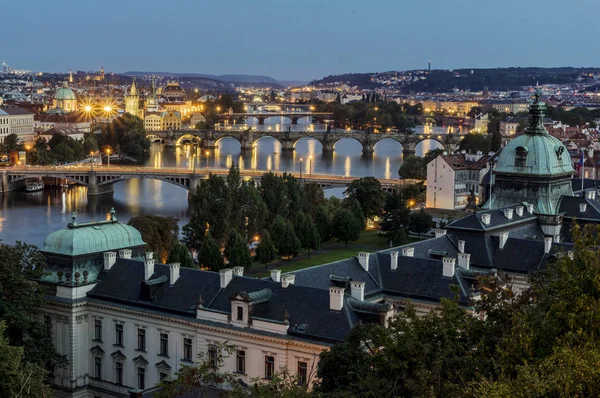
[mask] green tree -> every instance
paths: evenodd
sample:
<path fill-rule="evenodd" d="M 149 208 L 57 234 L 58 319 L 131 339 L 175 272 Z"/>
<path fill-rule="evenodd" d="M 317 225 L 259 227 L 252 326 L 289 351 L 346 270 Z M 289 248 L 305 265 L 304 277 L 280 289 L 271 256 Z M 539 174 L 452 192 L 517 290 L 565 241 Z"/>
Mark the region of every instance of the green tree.
<path fill-rule="evenodd" d="M 341 207 L 346 209 L 350 211 L 355 217 L 359 222 L 361 226 L 361 230 L 366 227 L 365 219 L 362 207 L 358 201 L 358 200 L 347 197 L 343 199 Z"/>
<path fill-rule="evenodd" d="M 459 148 L 460 150 L 464 150 L 469 153 L 475 153 L 479 151 L 486 153 L 490 150 L 490 139 L 488 135 L 473 133 L 471 133 L 464 136 L 460 143 Z"/>
<path fill-rule="evenodd" d="M 256 248 L 256 258 L 259 262 L 265 266 L 265 270 L 267 270 L 267 264 L 275 260 L 276 256 L 276 249 L 268 231 L 264 230 L 262 234 L 260 242 Z"/>
<path fill-rule="evenodd" d="M 87 156 L 91 153 L 95 153 L 99 150 L 97 141 L 96 137 L 94 133 L 84 133 L 83 144 L 82 142 L 84 155 Z"/>
<path fill-rule="evenodd" d="M 49 165 L 55 162 L 53 154 L 49 151 L 47 142 L 44 138 L 38 137 L 35 142 L 32 150 L 27 153 L 27 163 L 34 165 Z"/>
<path fill-rule="evenodd" d="M 375 217 L 380 215 L 383 207 L 385 194 L 378 179 L 374 177 L 365 177 L 352 181 L 348 186 L 345 192 L 346 197 L 350 200 L 357 200 L 360 204 L 364 217 L 373 219 Z"/>
<path fill-rule="evenodd" d="M 318 232 L 319 232 L 321 242 L 325 242 L 330 240 L 332 236 L 331 226 L 332 218 L 325 205 L 317 206 L 314 218 L 314 222 Z"/>
<path fill-rule="evenodd" d="M 407 231 L 411 212 L 410 211 L 407 206 L 403 191 L 399 190 L 394 190 L 386 199 L 384 207 L 384 214 L 380 224 L 381 234 L 395 245 L 400 245 L 406 243 L 407 239 Z"/>
<path fill-rule="evenodd" d="M 346 209 L 339 209 L 333 218 L 332 225 L 332 233 L 335 238 L 345 243 L 345 247 L 347 247 L 348 242 L 353 241 L 358 239 L 363 228 L 362 223 L 353 213 Z"/>
<path fill-rule="evenodd" d="M 295 232 L 300 241 L 302 247 L 308 251 L 309 258 L 311 250 L 317 250 L 320 246 L 321 242 L 321 238 L 314 223 L 309 215 L 304 213 L 298 213 L 296 217 L 295 226 Z"/>
<path fill-rule="evenodd" d="M 224 254 L 228 261 L 230 266 L 241 266 L 245 268 L 249 268 L 252 264 L 252 258 L 249 251 L 247 243 L 238 232 L 232 231 L 229 236 L 229 238 L 225 246 Z"/>
<path fill-rule="evenodd" d="M 426 179 L 426 168 L 422 158 L 418 156 L 414 155 L 409 155 L 404 159 L 398 172 L 400 177 L 410 179 Z"/>
<path fill-rule="evenodd" d="M 0 321 L 5 322 L 5 328 L 0 335 L 7 339 L 10 346 L 19 347 L 23 350 L 22 361 L 30 365 L 25 365 L 28 370 L 33 369 L 33 365 L 41 367 L 52 373 L 56 368 L 67 364 L 65 358 L 57 353 L 46 327 L 43 322 L 41 309 L 44 304 L 45 292 L 36 281 L 44 275 L 45 260 L 42 254 L 33 246 L 18 242 L 14 246 L 0 243 Z M 35 374 L 31 382 L 35 383 L 42 374 Z M 24 380 L 12 380 L 16 383 L 25 383 Z M 0 379 L 8 375 L 0 373 Z"/>
<path fill-rule="evenodd" d="M 6 135 L 1 145 L 0 146 L 1 153 L 8 154 L 9 154 L 20 149 L 19 138 L 17 134 L 13 133 Z"/>
<path fill-rule="evenodd" d="M 179 231 L 178 220 L 172 217 L 164 217 L 147 214 L 132 217 L 127 224 L 139 230 L 145 243 L 147 243 L 149 250 L 155 252 L 162 262 L 166 262 L 167 258 L 178 238 Z"/>
<path fill-rule="evenodd" d="M 287 186 L 283 179 L 272 172 L 269 172 L 262 175 L 260 185 L 260 190 L 261 196 L 267 207 L 270 215 L 269 219 L 274 220 L 278 215 L 286 218 L 289 213 L 290 200 L 287 193 Z"/>
<path fill-rule="evenodd" d="M 499 131 L 492 133 L 491 137 L 490 148 L 491 151 L 496 152 L 501 148 L 502 144 L 502 137 Z"/>
<path fill-rule="evenodd" d="M 419 211 L 415 211 L 411 212 L 409 219 L 409 229 L 414 232 L 416 232 L 420 236 L 431 228 L 433 224 L 432 218 L 430 214 L 426 212 L 422 207 Z"/>
<path fill-rule="evenodd" d="M 198 259 L 200 266 L 205 267 L 213 271 L 217 271 L 223 268 L 223 259 L 220 248 L 216 241 L 212 237 L 209 232 L 204 239 L 201 248 Z"/>
<path fill-rule="evenodd" d="M 167 263 L 179 263 L 181 267 L 190 268 L 194 268 L 194 263 L 191 255 L 187 247 L 176 240 L 171 248 L 168 256 Z"/>
<path fill-rule="evenodd" d="M 198 250 L 207 230 L 209 230 L 214 239 L 221 244 L 227 237 L 230 230 L 229 221 L 231 218 L 231 211 L 232 205 L 231 196 L 231 192 L 225 179 L 216 175 L 210 174 L 208 179 L 201 180 L 197 188 L 192 194 L 189 202 L 190 206 L 190 220 L 188 226 L 184 228 L 184 240 L 187 245 Z"/>
<path fill-rule="evenodd" d="M 271 235 L 274 237 L 273 241 L 276 249 L 280 256 L 285 257 L 295 256 L 300 252 L 301 244 L 290 221 L 284 219 L 279 215 L 274 221 L 271 227 Z"/>

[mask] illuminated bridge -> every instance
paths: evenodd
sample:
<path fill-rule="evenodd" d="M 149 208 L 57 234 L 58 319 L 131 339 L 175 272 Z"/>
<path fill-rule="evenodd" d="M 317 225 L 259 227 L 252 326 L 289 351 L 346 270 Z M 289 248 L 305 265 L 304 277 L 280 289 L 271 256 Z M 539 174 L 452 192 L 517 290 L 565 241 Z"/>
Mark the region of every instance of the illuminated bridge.
<path fill-rule="evenodd" d="M 200 169 L 164 168 L 120 166 L 101 166 L 92 168 L 88 166 L 49 166 L 29 167 L 6 169 L 1 172 L 2 180 L 1 193 L 21 188 L 27 179 L 38 178 L 56 179 L 66 182 L 74 183 L 88 187 L 88 195 L 93 196 L 113 192 L 113 184 L 127 179 L 141 178 L 158 180 L 173 184 L 188 190 L 194 190 L 201 179 L 207 179 L 209 174 L 222 175 L 228 175 L 228 169 Z M 323 188 L 345 187 L 358 177 L 350 177 L 322 174 L 316 174 L 310 173 L 301 175 L 303 181 L 316 183 Z M 385 179 L 379 179 L 384 189 L 390 191 L 407 183 L 405 180 Z M 248 180 L 252 179 L 259 181 L 261 177 L 267 171 L 255 170 L 241 170 L 240 173 L 243 178 Z M 287 172 L 300 179 L 299 173 Z"/>
<path fill-rule="evenodd" d="M 276 117 L 280 118 L 283 117 L 290 119 L 292 125 L 298 124 L 298 120 L 302 118 L 309 117 L 315 120 L 319 123 L 323 123 L 325 120 L 333 117 L 333 113 L 327 112 L 322 112 L 302 111 L 298 112 L 282 111 L 277 111 L 273 112 L 255 112 L 233 113 L 224 113 L 217 116 L 222 120 L 246 119 L 250 117 L 253 117 L 257 119 L 259 125 L 264 125 L 267 118 Z"/>
<path fill-rule="evenodd" d="M 272 137 L 281 143 L 283 151 L 293 151 L 298 141 L 307 138 L 315 139 L 321 143 L 323 153 L 330 153 L 334 151 L 335 144 L 342 139 L 349 138 L 358 141 L 362 146 L 362 154 L 373 154 L 375 144 L 385 139 L 392 139 L 402 144 L 402 151 L 405 156 L 414 154 L 417 144 L 425 140 L 433 140 L 438 142 L 446 149 L 450 150 L 455 149 L 464 135 L 458 134 L 444 134 L 440 135 L 432 134 L 397 133 L 371 133 L 364 131 L 341 131 L 321 132 L 301 131 L 297 132 L 291 131 L 279 132 L 269 131 L 197 130 L 174 131 L 149 132 L 147 138 L 153 141 L 166 141 L 178 145 L 187 142 L 198 142 L 205 149 L 211 150 L 216 148 L 220 140 L 227 137 L 233 138 L 240 142 L 242 150 L 251 150 L 255 148 L 259 139 L 266 137 Z"/>

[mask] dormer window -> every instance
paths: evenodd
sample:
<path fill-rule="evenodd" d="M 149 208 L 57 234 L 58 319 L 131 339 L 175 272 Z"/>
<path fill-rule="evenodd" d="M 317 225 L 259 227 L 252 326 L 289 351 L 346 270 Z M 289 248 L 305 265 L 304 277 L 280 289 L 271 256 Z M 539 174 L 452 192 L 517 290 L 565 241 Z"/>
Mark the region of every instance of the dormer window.
<path fill-rule="evenodd" d="M 244 312 L 243 307 L 239 306 L 235 307 L 237 308 L 236 312 L 237 312 L 236 316 L 236 320 L 239 321 L 243 321 L 244 319 Z"/>
<path fill-rule="evenodd" d="M 526 160 L 528 152 L 528 148 L 521 146 L 520 146 L 516 148 L 515 163 L 515 167 L 525 167 L 526 165 Z"/>

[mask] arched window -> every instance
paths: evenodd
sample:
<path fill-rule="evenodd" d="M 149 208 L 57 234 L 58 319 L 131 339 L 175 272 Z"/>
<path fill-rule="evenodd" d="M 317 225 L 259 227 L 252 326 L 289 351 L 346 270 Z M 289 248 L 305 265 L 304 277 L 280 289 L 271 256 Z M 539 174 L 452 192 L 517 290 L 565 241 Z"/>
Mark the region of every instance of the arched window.
<path fill-rule="evenodd" d="M 515 162 L 515 166 L 518 167 L 525 167 L 526 165 L 526 160 L 528 152 L 528 148 L 521 146 L 520 146 L 516 148 Z"/>

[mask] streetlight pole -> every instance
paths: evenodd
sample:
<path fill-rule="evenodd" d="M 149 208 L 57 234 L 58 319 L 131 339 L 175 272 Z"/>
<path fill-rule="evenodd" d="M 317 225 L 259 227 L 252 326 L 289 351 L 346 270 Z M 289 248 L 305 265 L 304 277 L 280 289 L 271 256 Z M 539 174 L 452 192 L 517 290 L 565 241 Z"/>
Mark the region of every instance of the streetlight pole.
<path fill-rule="evenodd" d="M 304 159 L 300 158 L 300 180 L 302 180 L 302 174 L 303 160 Z"/>
<path fill-rule="evenodd" d="M 206 169 L 208 172 L 209 161 L 209 157 L 210 153 L 207 149 L 205 152 L 206 158 Z"/>
<path fill-rule="evenodd" d="M 107 166 L 110 166 L 110 157 L 111 149 L 109 148 L 106 149 L 107 159 Z"/>
<path fill-rule="evenodd" d="M 312 175 L 312 155 L 310 155 L 309 158 L 309 175 Z"/>

